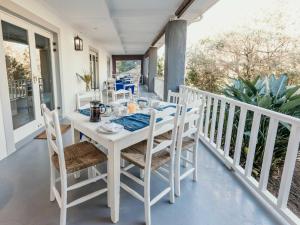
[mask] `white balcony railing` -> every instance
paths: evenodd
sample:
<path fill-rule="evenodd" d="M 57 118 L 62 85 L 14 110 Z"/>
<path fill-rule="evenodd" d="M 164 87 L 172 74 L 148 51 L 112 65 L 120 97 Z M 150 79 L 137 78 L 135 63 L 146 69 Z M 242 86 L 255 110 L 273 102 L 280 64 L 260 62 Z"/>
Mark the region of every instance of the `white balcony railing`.
<path fill-rule="evenodd" d="M 200 139 L 213 152 L 229 167 L 234 170 L 236 174 L 251 191 L 260 200 L 278 216 L 285 219 L 289 224 L 300 224 L 300 219 L 287 206 L 299 147 L 300 137 L 300 119 L 241 102 L 219 95 L 195 89 L 185 86 L 180 86 L 180 93 L 188 93 L 189 101 L 193 101 L 197 100 L 203 103 L 204 106 Z M 278 196 L 274 196 L 267 188 L 275 143 L 279 124 L 288 124 L 290 127 L 290 133 L 286 150 L 286 154 L 279 189 Z M 264 150 L 263 160 L 259 179 L 257 180 L 253 177 L 252 173 L 258 134 L 262 117 L 269 117 L 269 125 Z M 240 164 L 240 160 L 246 119 L 249 112 L 253 115 L 252 123 L 246 161 L 244 169 Z M 235 143 L 232 143 L 233 127 L 236 111 L 238 107 L 239 116 L 237 117 L 238 121 Z"/>
<path fill-rule="evenodd" d="M 10 100 L 15 100 L 21 98 L 23 98 L 27 96 L 28 89 L 28 85 L 32 86 L 30 85 L 32 84 L 28 82 L 30 81 L 25 79 L 21 79 L 19 80 L 9 81 L 9 92 Z"/>

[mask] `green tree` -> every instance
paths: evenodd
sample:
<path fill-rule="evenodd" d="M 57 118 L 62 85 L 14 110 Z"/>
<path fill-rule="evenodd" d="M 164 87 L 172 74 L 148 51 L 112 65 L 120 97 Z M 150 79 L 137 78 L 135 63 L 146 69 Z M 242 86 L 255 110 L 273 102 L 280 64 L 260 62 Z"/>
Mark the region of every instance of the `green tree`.
<path fill-rule="evenodd" d="M 30 72 L 23 63 L 21 63 L 15 58 L 8 55 L 5 56 L 6 62 L 7 72 L 8 76 L 8 80 L 12 81 L 14 80 L 29 79 L 30 75 Z"/>
<path fill-rule="evenodd" d="M 164 57 L 160 57 L 158 58 L 157 67 L 157 76 L 161 78 L 165 77 L 164 76 Z"/>
<path fill-rule="evenodd" d="M 278 77 L 282 74 L 286 74 L 289 79 L 289 84 L 300 84 L 300 43 L 298 39 L 288 34 L 285 30 L 284 21 L 281 14 L 277 15 L 271 15 L 262 20 L 258 20 L 256 26 L 246 26 L 233 31 L 224 33 L 217 36 L 201 40 L 195 45 L 190 48 L 187 55 L 187 83 L 198 88 L 214 92 L 218 90 L 218 86 L 230 83 L 228 78 L 234 78 L 241 77 L 250 81 L 258 76 L 265 76 L 269 74 L 273 74 Z"/>
<path fill-rule="evenodd" d="M 123 73 L 128 71 L 136 67 L 140 64 L 140 62 L 135 60 L 119 60 L 121 61 L 117 61 L 116 64 L 117 73 Z"/>
<path fill-rule="evenodd" d="M 201 41 L 195 48 L 191 48 L 188 53 L 187 69 L 186 82 L 188 85 L 196 87 L 206 91 L 214 92 L 218 92 L 219 88 L 223 82 L 226 74 L 224 72 L 222 66 L 217 64 L 215 52 L 214 42 L 208 39 Z"/>

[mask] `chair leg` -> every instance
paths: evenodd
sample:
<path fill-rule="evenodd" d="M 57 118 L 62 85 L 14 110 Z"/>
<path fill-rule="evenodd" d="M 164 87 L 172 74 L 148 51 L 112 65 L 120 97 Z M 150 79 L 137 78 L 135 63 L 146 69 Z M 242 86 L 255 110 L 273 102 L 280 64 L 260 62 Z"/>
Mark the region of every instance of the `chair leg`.
<path fill-rule="evenodd" d="M 140 179 L 144 179 L 145 173 L 144 175 L 144 170 L 142 169 L 140 169 Z"/>
<path fill-rule="evenodd" d="M 188 159 L 190 159 L 190 152 L 189 151 L 185 151 L 184 157 Z M 188 167 L 188 163 L 185 161 L 184 160 L 183 164 L 186 169 Z"/>
<path fill-rule="evenodd" d="M 64 190 L 61 191 L 61 202 L 60 217 L 60 225 L 66 225 L 67 213 L 67 190 L 63 188 Z"/>
<path fill-rule="evenodd" d="M 78 171 L 74 173 L 74 177 L 75 179 L 79 179 L 80 177 L 80 171 Z"/>
<path fill-rule="evenodd" d="M 121 159 L 121 166 L 123 169 L 126 165 L 126 161 L 123 159 Z"/>
<path fill-rule="evenodd" d="M 55 175 L 55 170 L 51 162 L 50 169 L 50 201 L 54 201 L 55 200 L 55 196 L 53 190 L 54 185 L 55 187 L 55 178 L 56 180 Z"/>
<path fill-rule="evenodd" d="M 170 203 L 173 203 L 171 204 L 175 203 L 174 187 L 174 165 L 173 161 L 175 160 L 170 160 L 169 167 L 169 184 L 171 189 L 169 195 L 169 199 Z"/>
<path fill-rule="evenodd" d="M 197 152 L 198 144 L 195 144 L 193 150 L 193 165 L 194 169 L 193 176 L 193 181 L 195 181 L 195 183 L 198 179 L 198 173 L 197 169 L 198 161 Z"/>
<path fill-rule="evenodd" d="M 181 162 L 180 158 L 181 154 L 181 151 L 179 150 L 177 150 L 175 158 L 175 194 L 178 198 L 180 195 L 180 176 L 181 170 L 180 172 Z"/>
<path fill-rule="evenodd" d="M 67 175 L 66 171 L 62 169 L 62 166 L 60 166 L 61 180 L 61 202 L 60 207 L 61 205 L 60 212 L 60 225 L 66 225 L 67 211 Z"/>
<path fill-rule="evenodd" d="M 92 178 L 96 177 L 97 175 L 94 169 L 95 168 L 97 167 L 95 166 L 91 167 L 89 167 L 88 170 L 88 177 L 89 179 Z"/>
<path fill-rule="evenodd" d="M 146 173 L 145 172 L 144 195 L 144 202 L 145 218 L 146 225 L 151 225 L 151 214 L 150 197 L 150 173 L 149 171 L 145 171 Z"/>
<path fill-rule="evenodd" d="M 60 225 L 66 225 L 66 221 L 67 211 L 66 205 L 63 205 L 60 210 Z"/>

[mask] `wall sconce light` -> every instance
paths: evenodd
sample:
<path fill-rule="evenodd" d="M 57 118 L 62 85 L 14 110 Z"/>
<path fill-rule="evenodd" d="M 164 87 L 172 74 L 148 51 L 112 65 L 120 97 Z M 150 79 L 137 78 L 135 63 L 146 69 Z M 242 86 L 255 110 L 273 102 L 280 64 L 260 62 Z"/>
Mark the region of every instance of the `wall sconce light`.
<path fill-rule="evenodd" d="M 78 36 L 74 37 L 74 47 L 76 51 L 82 51 L 83 49 L 83 40 L 77 35 Z"/>

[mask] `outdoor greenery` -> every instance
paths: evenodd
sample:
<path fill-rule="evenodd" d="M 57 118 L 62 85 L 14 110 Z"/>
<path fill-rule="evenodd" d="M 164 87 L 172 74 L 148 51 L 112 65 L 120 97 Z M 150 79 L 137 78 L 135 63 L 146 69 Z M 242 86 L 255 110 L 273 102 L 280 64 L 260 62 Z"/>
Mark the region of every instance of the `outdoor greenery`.
<path fill-rule="evenodd" d="M 117 61 L 116 62 L 116 70 L 118 74 L 122 73 L 127 72 L 137 67 L 141 64 L 139 60 L 119 60 Z"/>
<path fill-rule="evenodd" d="M 157 67 L 157 77 L 162 78 L 164 77 L 164 57 L 160 57 L 158 58 Z"/>
<path fill-rule="evenodd" d="M 186 80 L 187 84 L 203 90 L 214 92 L 220 92 L 226 83 L 230 82 L 230 78 L 235 78 L 240 77 L 247 80 L 252 80 L 258 76 L 265 76 L 269 74 L 275 74 L 275 76 L 285 73 L 289 79 L 289 84 L 298 84 L 300 81 L 300 46 L 299 39 L 287 33 L 285 30 L 284 22 L 282 22 L 282 15 L 278 14 L 257 22 L 258 26 L 245 26 L 239 29 L 222 33 L 216 36 L 213 36 L 202 39 L 188 50 L 187 57 L 187 67 Z M 260 27 L 267 27 L 270 29 L 264 29 Z"/>
<path fill-rule="evenodd" d="M 278 79 L 273 75 L 266 77 L 258 77 L 252 80 L 246 80 L 242 78 L 234 79 L 231 85 L 227 85 L 223 92 L 226 96 L 243 102 L 286 114 L 293 116 L 300 117 L 300 94 L 297 93 L 299 86 L 288 87 L 288 77 L 285 75 L 281 75 Z M 284 162 L 290 131 L 290 125 L 288 124 L 280 123 L 278 128 L 271 168 L 271 172 L 277 172 Z M 256 178 L 259 176 L 261 169 L 264 151 L 269 125 L 270 118 L 262 115 L 258 136 L 253 169 L 253 174 Z M 245 166 L 253 118 L 253 113 L 248 113 L 245 125 L 243 147 L 242 145 L 241 165 Z M 239 120 L 240 108 L 235 113 L 233 128 L 233 133 L 237 132 Z M 233 135 L 232 143 L 235 143 L 237 137 Z M 231 149 L 231 154 L 233 154 L 234 149 Z"/>
<path fill-rule="evenodd" d="M 9 81 L 13 81 L 25 79 L 30 79 L 31 75 L 30 62 L 29 50 L 26 48 L 22 49 L 24 50 L 20 52 L 19 53 L 14 51 L 10 43 L 6 42 L 4 43 L 5 55 L 6 64 L 8 79 Z"/>

